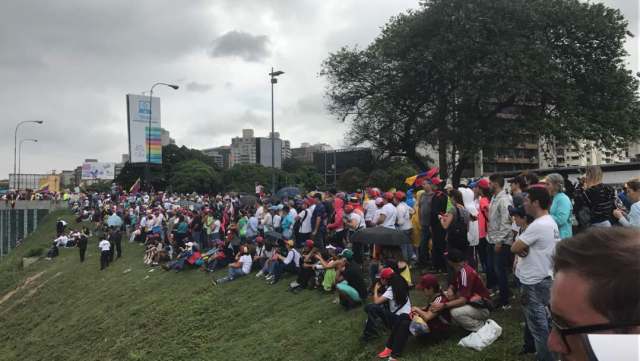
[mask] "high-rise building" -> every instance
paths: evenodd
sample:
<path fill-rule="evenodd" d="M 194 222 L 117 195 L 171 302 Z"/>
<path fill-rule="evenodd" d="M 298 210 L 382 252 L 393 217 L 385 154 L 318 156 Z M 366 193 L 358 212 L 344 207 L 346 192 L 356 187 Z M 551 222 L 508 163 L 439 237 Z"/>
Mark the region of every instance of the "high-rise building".
<path fill-rule="evenodd" d="M 204 154 L 213 158 L 214 160 L 214 164 L 218 167 L 222 169 L 227 169 L 230 167 L 230 163 L 231 147 L 229 146 L 221 146 L 219 147 L 209 148 L 201 150 Z"/>
<path fill-rule="evenodd" d="M 166 146 L 170 144 L 176 144 L 175 139 L 171 138 L 170 136 L 170 132 L 167 130 L 163 128 L 161 128 L 161 144 L 162 146 Z"/>
<path fill-rule="evenodd" d="M 332 149 L 331 145 L 324 143 L 319 143 L 311 145 L 310 143 L 302 143 L 300 147 L 291 149 L 291 158 L 292 158 L 304 163 L 314 163 L 314 153 L 317 152 L 328 151 Z"/>
<path fill-rule="evenodd" d="M 230 155 L 229 164 L 231 167 L 237 164 L 260 164 L 267 167 L 271 167 L 272 163 L 272 146 L 271 137 L 255 137 L 253 129 L 243 129 L 242 133 L 242 137 L 236 137 L 232 139 L 232 143 L 230 149 Z M 281 168 L 283 153 L 285 146 L 280 138 L 278 133 L 274 133 L 274 166 L 277 168 Z"/>

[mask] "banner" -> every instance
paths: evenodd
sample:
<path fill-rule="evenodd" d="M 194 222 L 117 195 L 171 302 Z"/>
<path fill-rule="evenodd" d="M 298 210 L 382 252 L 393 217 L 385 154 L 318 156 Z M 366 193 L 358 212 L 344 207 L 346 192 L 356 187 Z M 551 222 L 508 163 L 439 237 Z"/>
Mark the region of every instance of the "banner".
<path fill-rule="evenodd" d="M 82 164 L 82 180 L 113 180 L 115 177 L 115 163 L 97 162 L 88 162 Z"/>
<path fill-rule="evenodd" d="M 146 163 L 149 161 L 153 164 L 162 164 L 161 131 L 161 117 L 160 98 L 154 96 L 150 104 L 150 97 L 142 95 L 129 94 L 126 96 L 127 104 L 128 132 L 129 136 L 129 163 Z M 151 116 L 151 127 L 149 130 L 149 122 Z M 148 154 L 150 148 L 150 156 Z"/>

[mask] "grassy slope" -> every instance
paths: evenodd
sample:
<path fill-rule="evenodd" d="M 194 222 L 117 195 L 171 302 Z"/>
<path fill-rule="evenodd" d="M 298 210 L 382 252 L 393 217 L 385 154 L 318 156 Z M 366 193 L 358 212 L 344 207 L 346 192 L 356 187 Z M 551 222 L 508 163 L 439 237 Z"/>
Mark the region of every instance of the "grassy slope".
<path fill-rule="evenodd" d="M 69 213 L 55 213 L 17 250 L 0 264 L 0 298 L 21 283 L 26 277 L 45 271 L 41 276 L 0 305 L 0 360 L 326 360 L 373 360 L 385 341 L 379 340 L 363 346 L 359 340 L 365 315 L 362 309 L 346 312 L 331 302 L 333 297 L 313 291 L 305 291 L 295 295 L 288 293 L 284 282 L 270 287 L 252 276 L 213 288 L 203 273 L 196 271 L 174 273 L 156 269 L 152 272 L 142 264 L 142 245 L 125 243 L 124 256 L 106 271 L 99 271 L 99 256 L 96 248 L 97 240 L 90 240 L 87 261 L 80 265 L 77 250 L 62 249 L 60 257 L 53 261 L 42 260 L 25 270 L 16 270 L 16 264 L 21 254 L 39 244 L 44 247 L 53 237 L 55 217 L 62 215 L 69 220 Z M 483 352 L 475 352 L 455 345 L 465 332 L 453 331 L 445 341 L 418 342 L 413 337 L 408 344 L 402 360 L 518 360 L 516 354 L 520 346 L 521 332 L 519 310 L 495 313 L 493 317 L 503 328 L 503 337 Z M 424 304 L 423 298 L 417 294 L 412 297 L 414 303 Z"/>

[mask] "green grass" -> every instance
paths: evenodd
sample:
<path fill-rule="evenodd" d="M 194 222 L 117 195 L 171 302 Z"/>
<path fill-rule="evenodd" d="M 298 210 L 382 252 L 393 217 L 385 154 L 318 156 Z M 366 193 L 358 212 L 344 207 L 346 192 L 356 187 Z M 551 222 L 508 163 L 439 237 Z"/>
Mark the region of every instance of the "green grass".
<path fill-rule="evenodd" d="M 46 247 L 53 238 L 56 216 L 72 220 L 70 213 L 52 213 L 36 232 L 27 239 L 24 245 L 0 263 L 0 298 L 23 283 L 26 278 L 44 272 L 36 279 L 18 291 L 0 306 L 0 360 L 312 360 L 376 360 L 376 353 L 382 349 L 384 340 L 380 339 L 366 345 L 359 342 L 365 316 L 361 308 L 346 312 L 332 302 L 332 296 L 309 290 L 294 295 L 286 291 L 286 281 L 271 287 L 252 276 L 215 287 L 210 284 L 208 276 L 199 271 L 167 272 L 157 268 L 152 272 L 142 264 L 143 246 L 124 242 L 124 257 L 104 271 L 99 271 L 99 256 L 96 239 L 90 239 L 86 263 L 80 264 L 77 249 L 61 249 L 59 257 L 52 261 L 41 260 L 24 271 L 19 265 L 20 258 L 32 248 Z M 480 353 L 456 345 L 465 332 L 457 329 L 451 331 L 444 340 L 420 342 L 411 337 L 401 360 L 532 360 L 532 358 L 519 359 L 517 353 L 521 344 L 520 311 L 515 309 L 491 315 L 503 328 L 502 338 Z M 412 303 L 421 305 L 427 302 L 417 293 L 412 295 Z M 215 274 L 220 278 L 224 273 L 220 271 Z"/>

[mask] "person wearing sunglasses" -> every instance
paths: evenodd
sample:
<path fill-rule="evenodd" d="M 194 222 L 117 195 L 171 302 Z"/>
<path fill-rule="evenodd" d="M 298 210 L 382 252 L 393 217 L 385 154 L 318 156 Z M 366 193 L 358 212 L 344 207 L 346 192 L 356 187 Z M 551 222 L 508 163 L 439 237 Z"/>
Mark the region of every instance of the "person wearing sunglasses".
<path fill-rule="evenodd" d="M 608 342 L 604 348 L 591 342 L 594 336 L 628 334 L 640 334 L 640 234 L 637 230 L 615 227 L 613 228 L 593 228 L 572 238 L 563 240 L 557 244 L 554 259 L 554 281 L 551 291 L 551 303 L 548 311 L 551 318 L 552 329 L 548 339 L 548 349 L 564 360 L 598 360 L 596 354 L 606 352 L 620 352 L 621 344 L 617 342 Z M 622 357 L 614 358 L 618 361 L 639 359 L 637 341 L 634 352 L 624 351 Z"/>

